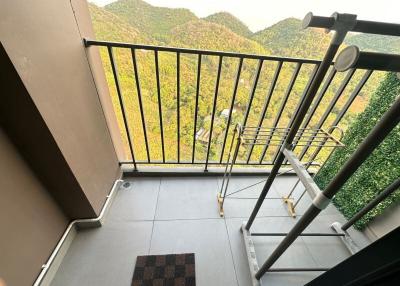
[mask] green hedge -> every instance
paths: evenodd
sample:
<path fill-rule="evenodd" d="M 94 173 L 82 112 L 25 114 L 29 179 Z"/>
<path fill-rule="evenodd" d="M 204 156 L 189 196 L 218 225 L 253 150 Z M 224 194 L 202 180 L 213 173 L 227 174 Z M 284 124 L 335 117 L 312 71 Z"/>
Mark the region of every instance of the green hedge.
<path fill-rule="evenodd" d="M 357 171 L 347 182 L 337 194 L 334 198 L 333 202 L 346 218 L 350 218 L 382 190 L 400 176 L 400 125 L 398 125 L 361 166 Z M 388 73 L 372 97 L 366 109 L 356 117 L 355 121 L 351 124 L 345 134 L 343 141 L 346 147 L 337 149 L 325 165 L 316 176 L 316 181 L 320 188 L 324 189 L 344 163 L 355 150 L 388 108 L 400 94 L 400 80 L 392 73 Z M 371 211 L 355 224 L 355 228 L 362 229 L 376 216 L 380 214 L 388 207 L 400 201 L 400 191 L 396 191 Z"/>

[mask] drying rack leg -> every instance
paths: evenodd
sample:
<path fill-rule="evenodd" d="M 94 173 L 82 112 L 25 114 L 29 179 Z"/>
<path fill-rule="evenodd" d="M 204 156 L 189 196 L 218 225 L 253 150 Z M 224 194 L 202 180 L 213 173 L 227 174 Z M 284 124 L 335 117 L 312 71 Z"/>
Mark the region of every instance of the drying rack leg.
<path fill-rule="evenodd" d="M 218 209 L 220 217 L 224 217 L 224 211 L 223 206 L 225 199 L 226 194 L 228 189 L 230 177 L 231 177 L 233 167 L 236 161 L 238 154 L 241 142 L 240 135 L 240 127 L 237 127 L 234 132 L 228 156 L 227 164 L 226 165 L 222 183 L 221 189 L 217 196 Z M 235 149 L 231 160 L 231 157 L 233 145 L 235 141 L 235 135 L 237 135 L 237 137 Z"/>
<path fill-rule="evenodd" d="M 221 195 L 221 193 L 217 193 L 217 197 L 218 209 L 220 217 L 224 217 L 224 212 L 223 205 L 224 199 Z"/>
<path fill-rule="evenodd" d="M 294 203 L 293 199 L 288 196 L 286 196 L 282 198 L 284 203 L 287 205 L 288 212 L 291 217 L 295 218 L 296 216 Z"/>

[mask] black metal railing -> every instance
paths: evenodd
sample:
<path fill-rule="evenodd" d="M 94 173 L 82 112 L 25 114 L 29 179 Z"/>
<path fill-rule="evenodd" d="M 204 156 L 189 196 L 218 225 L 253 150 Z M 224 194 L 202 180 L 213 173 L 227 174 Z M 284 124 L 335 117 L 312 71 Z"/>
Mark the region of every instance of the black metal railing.
<path fill-rule="evenodd" d="M 110 67 L 108 78 L 110 89 L 115 89 L 118 100 L 113 103 L 120 111 L 120 126 L 131 158 L 120 164 L 133 164 L 135 171 L 139 165 L 203 165 L 205 170 L 210 166 L 221 166 L 226 164 L 227 150 L 234 124 L 238 123 L 255 127 L 290 128 L 321 62 L 317 60 L 280 57 L 238 53 L 122 43 L 85 40 L 86 47 L 97 46 L 104 50 L 102 54 L 103 65 Z M 352 104 L 372 74 L 371 70 L 351 70 L 343 77 L 338 76 L 332 67 L 300 128 L 312 127 L 318 129 L 325 127 L 331 133 L 347 114 Z M 157 114 L 145 115 L 145 106 L 141 83 L 150 81 L 149 76 L 141 75 L 139 67 L 138 51 L 147 52 L 147 61 L 153 57 L 153 69 L 155 81 L 155 97 Z M 237 166 L 260 166 L 273 165 L 280 150 L 267 143 L 265 146 L 252 146 L 241 154 L 236 162 Z M 194 97 L 193 103 L 192 117 L 182 120 L 182 109 L 185 104 L 181 88 L 184 80 L 182 76 L 183 60 L 190 55 L 195 77 L 189 96 Z M 166 106 L 160 68 L 161 54 L 169 54 L 168 62 L 174 70 L 176 84 L 173 98 L 169 96 L 175 100 L 175 107 Z M 218 105 L 220 99 L 220 87 L 224 71 L 225 59 L 235 60 L 235 74 L 231 79 L 232 90 L 224 113 Z M 132 121 L 125 93 L 134 93 L 122 89 L 120 77 L 127 78 L 128 72 L 137 97 L 136 107 L 140 114 L 140 123 Z M 211 100 L 207 101 L 207 116 L 201 115 L 199 111 L 204 109 L 202 86 L 202 77 L 211 71 L 215 77 L 215 84 Z M 324 146 L 311 150 L 306 146 L 295 149 L 301 159 L 307 157 L 308 162 L 314 160 Z M 149 116 L 157 117 L 158 124 L 157 131 L 152 135 L 148 133 Z M 124 49 L 125 55 L 129 53 L 129 62 L 119 63 L 114 53 Z M 239 91 L 241 87 L 241 95 L 248 91 L 248 98 L 243 106 L 238 103 Z M 172 143 L 177 154 L 168 159 L 165 151 Z M 151 150 L 149 142 L 159 146 L 161 154 L 157 155 Z M 170 134 L 172 130 L 164 128 L 166 123 L 174 125 L 176 134 Z M 242 83 L 245 72 L 248 78 L 248 87 Z M 166 116 L 165 113 L 176 113 L 176 117 Z M 218 112 L 224 118 L 223 123 L 217 116 Z M 209 122 L 209 127 L 203 129 L 205 121 Z M 136 125 L 141 125 L 142 132 L 137 131 Z M 125 68 L 121 74 L 118 63 Z M 145 149 L 139 155 L 137 148 Z M 264 68 L 268 64 L 275 68 Z M 135 104 L 131 98 L 128 104 Z M 199 121 L 204 123 L 199 129 Z M 256 96 L 258 104 L 254 103 Z M 186 139 L 182 142 L 183 134 Z M 135 124 L 136 131 L 132 131 Z M 260 87 L 261 78 L 263 82 Z"/>

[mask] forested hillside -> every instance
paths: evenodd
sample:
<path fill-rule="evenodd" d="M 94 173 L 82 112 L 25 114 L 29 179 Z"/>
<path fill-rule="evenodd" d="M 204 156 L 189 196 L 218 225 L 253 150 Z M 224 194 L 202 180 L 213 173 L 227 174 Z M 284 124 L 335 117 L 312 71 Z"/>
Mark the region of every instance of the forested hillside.
<path fill-rule="evenodd" d="M 231 30 L 235 33 L 242 36 L 247 37 L 251 37 L 252 33 L 246 25 L 241 21 L 237 18 L 231 14 L 227 12 L 220 12 L 208 16 L 204 18 L 204 20 L 218 24 L 219 24 Z"/>
<path fill-rule="evenodd" d="M 159 7 L 155 7 L 141 0 L 119 0 L 103 7 L 108 11 L 111 12 L 118 16 L 134 27 L 136 27 L 143 33 L 145 33 L 159 40 L 165 40 L 166 34 L 173 28 L 181 24 L 197 19 L 197 18 L 192 12 L 187 9 L 175 9 Z"/>
<path fill-rule="evenodd" d="M 102 40 L 226 51 L 308 58 L 321 58 L 329 42 L 330 36 L 319 30 L 301 30 L 300 20 L 290 18 L 252 35 L 245 25 L 228 13 L 219 13 L 200 19 L 188 10 L 155 7 L 139 0 L 120 0 L 102 8 L 91 4 L 90 10 L 97 39 Z M 162 119 L 164 126 L 165 160 L 176 160 L 177 150 L 177 93 L 176 54 L 159 52 L 160 84 L 160 100 L 158 96 L 155 74 L 155 54 L 150 51 L 137 50 L 135 54 L 137 62 L 150 156 L 155 160 L 162 160 L 162 155 L 158 103 L 161 102 Z M 197 125 L 193 126 L 196 94 L 197 56 L 182 54 L 180 60 L 180 147 L 181 161 L 190 160 L 194 133 L 200 133 L 196 148 L 195 160 L 204 160 L 208 141 L 207 135 L 210 130 L 210 126 L 218 63 L 218 58 L 214 56 L 202 56 Z M 267 97 L 275 71 L 278 66 L 277 62 L 265 61 L 262 67 L 250 114 L 248 120 L 248 125 L 255 125 L 259 123 L 263 106 L 268 102 L 268 111 L 263 120 L 263 126 L 270 126 L 276 123 L 281 127 L 287 126 L 308 81 L 313 67 L 305 63 L 299 71 L 296 82 L 286 101 L 283 100 L 295 68 L 295 63 L 284 63 L 280 71 L 277 83 L 270 98 Z M 129 49 L 114 49 L 114 53 L 123 97 L 126 103 L 129 124 L 137 160 L 146 160 L 147 156 L 139 107 L 131 53 Z M 214 129 L 211 141 L 210 160 L 218 160 L 227 125 L 226 117 L 222 114 L 230 109 L 235 77 L 239 61 L 232 58 L 223 58 L 216 110 Z M 243 121 L 257 68 L 257 60 L 244 60 L 238 85 L 231 125 Z M 371 93 L 381 78 L 378 73 L 373 76 L 352 105 L 349 112 L 341 122 L 341 126 L 345 129 L 350 121 L 365 108 Z M 127 144 L 112 72 L 106 48 L 100 48 L 101 53 L 110 90 L 123 137 Z M 329 101 L 335 94 L 345 74 L 337 74 L 334 79 L 314 117 L 311 121 L 311 126 L 315 126 Z M 328 126 L 342 106 L 362 75 L 362 71 L 356 72 L 325 125 Z M 255 147 L 251 160 L 257 160 L 262 152 L 262 148 Z M 270 148 L 267 153 L 266 161 L 276 152 L 276 148 Z M 278 117 L 278 110 L 284 106 L 282 114 Z M 229 131 L 228 141 L 231 135 Z"/>
<path fill-rule="evenodd" d="M 96 39 L 100 40 L 117 41 L 121 42 L 144 43 L 148 44 L 155 43 L 155 41 L 149 37 L 146 33 L 140 32 L 137 27 L 128 23 L 119 17 L 112 13 L 108 12 L 108 11 L 93 4 L 89 4 L 89 8 L 95 33 Z"/>
<path fill-rule="evenodd" d="M 207 49 L 227 51 L 233 51 L 260 54 L 270 54 L 271 52 L 258 43 L 235 33 L 229 29 L 221 25 L 202 20 L 195 20 L 178 26 L 171 30 L 169 34 L 168 43 L 172 46 L 187 47 L 192 48 Z"/>
<path fill-rule="evenodd" d="M 346 44 L 351 45 L 356 45 L 360 47 L 364 50 L 388 53 L 395 53 L 400 54 L 400 37 L 384 36 L 380 35 L 362 34 L 355 34 L 353 35 L 349 35 L 346 39 Z"/>
<path fill-rule="evenodd" d="M 256 33 L 251 37 L 255 40 L 261 43 L 272 51 L 274 55 L 293 57 L 318 58 L 319 60 L 323 56 L 330 42 L 330 35 L 325 33 L 322 29 L 302 29 L 301 20 L 293 18 L 289 18 L 279 22 L 274 25 Z"/>

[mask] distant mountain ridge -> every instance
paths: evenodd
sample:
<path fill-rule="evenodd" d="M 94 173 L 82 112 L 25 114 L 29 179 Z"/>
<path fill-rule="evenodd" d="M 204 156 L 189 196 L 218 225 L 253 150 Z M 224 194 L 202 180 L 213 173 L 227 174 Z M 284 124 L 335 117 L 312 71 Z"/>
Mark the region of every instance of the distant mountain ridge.
<path fill-rule="evenodd" d="M 257 42 L 250 38 L 242 35 L 243 33 L 250 35 L 251 31 L 239 20 L 229 13 L 218 13 L 204 19 L 200 19 L 187 9 L 176 9 L 155 7 L 141 0 L 120 0 L 107 5 L 103 8 L 90 4 L 90 7 L 97 38 L 101 40 L 120 40 L 125 39 L 125 41 L 147 44 L 156 44 L 204 49 L 208 49 L 266 54 L 271 52 Z M 240 32 L 236 33 L 227 26 L 232 25 Z"/>
<path fill-rule="evenodd" d="M 104 17 L 103 23 L 98 22 L 98 25 L 108 26 L 109 31 L 107 36 L 104 40 L 118 38 L 118 29 L 112 30 L 116 27 L 130 25 L 120 32 L 124 35 L 130 28 L 136 42 L 153 43 L 157 42 L 166 45 L 180 45 L 186 47 L 194 47 L 206 49 L 217 49 L 237 51 L 243 50 L 248 52 L 253 48 L 253 53 L 259 53 L 268 52 L 273 55 L 279 56 L 321 59 L 329 45 L 331 36 L 320 29 L 310 29 L 302 30 L 301 25 L 301 20 L 294 18 L 288 18 L 253 34 L 248 27 L 235 16 L 227 12 L 219 12 L 200 19 L 194 13 L 187 9 L 175 8 L 155 7 L 141 0 L 120 0 L 107 5 L 103 8 L 91 8 L 96 11 L 98 18 Z M 357 45 L 363 50 L 383 52 L 400 52 L 400 38 L 361 34 L 350 35 L 346 36 L 345 45 Z M 126 34 L 124 38 L 131 38 Z M 112 23 L 105 23 L 116 21 Z"/>
<path fill-rule="evenodd" d="M 170 31 L 168 43 L 173 46 L 177 46 L 202 49 L 211 49 L 227 51 L 231 51 L 253 53 L 264 54 L 268 53 L 266 48 L 265 48 L 257 42 L 237 34 L 224 26 L 200 19 L 200 20 L 191 21 L 182 25 L 176 27 Z"/>
<path fill-rule="evenodd" d="M 187 9 L 176 9 L 153 6 L 141 0 L 120 0 L 104 6 L 104 9 L 116 15 L 140 31 L 149 35 L 159 40 L 164 40 L 165 35 L 173 28 L 189 21 L 198 19 L 196 15 Z"/>
<path fill-rule="evenodd" d="M 355 45 L 359 46 L 363 50 L 369 51 L 373 51 L 387 53 L 395 53 L 400 54 L 400 37 L 384 36 L 380 35 L 362 34 L 354 34 L 352 35 L 348 35 L 345 40 L 348 45 Z"/>
<path fill-rule="evenodd" d="M 294 57 L 315 58 L 321 58 L 329 45 L 330 39 L 330 35 L 325 33 L 320 29 L 310 29 L 304 30 L 301 26 L 301 20 L 294 18 L 287 18 L 277 23 L 272 26 L 258 32 L 253 35 L 252 38 L 271 50 L 274 55 Z"/>
<path fill-rule="evenodd" d="M 140 31 L 132 25 L 128 23 L 116 15 L 102 8 L 95 5 L 96 4 L 89 3 L 89 10 L 91 15 L 92 23 L 94 28 L 96 39 L 101 40 L 115 41 L 122 42 L 134 42 L 151 44 L 155 44 L 156 41 L 144 33 Z"/>
<path fill-rule="evenodd" d="M 120 0 L 105 6 L 103 10 L 116 16 L 140 33 L 146 39 L 145 43 L 157 41 L 159 44 L 206 49 L 256 53 L 292 57 L 321 58 L 329 43 L 329 37 L 321 31 L 313 30 L 301 31 L 301 21 L 294 18 L 286 19 L 274 25 L 256 33 L 252 33 L 246 25 L 233 15 L 227 12 L 216 13 L 204 18 L 200 19 L 187 9 L 177 9 L 158 7 L 153 6 L 141 0 Z"/>
<path fill-rule="evenodd" d="M 247 26 L 247 25 L 231 14 L 227 12 L 220 12 L 208 16 L 204 18 L 202 18 L 206 21 L 212 22 L 218 24 L 219 24 L 231 30 L 237 34 L 245 37 L 249 37 L 253 34 Z"/>

